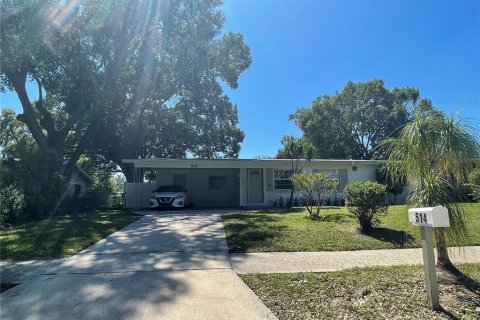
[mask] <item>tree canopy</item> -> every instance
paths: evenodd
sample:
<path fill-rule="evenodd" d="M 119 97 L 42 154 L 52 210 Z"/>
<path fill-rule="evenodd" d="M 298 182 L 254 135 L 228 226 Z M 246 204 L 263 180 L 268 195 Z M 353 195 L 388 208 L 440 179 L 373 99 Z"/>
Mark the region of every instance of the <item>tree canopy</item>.
<path fill-rule="evenodd" d="M 278 150 L 276 158 L 281 159 L 290 159 L 291 163 L 291 167 L 292 175 L 295 174 L 300 173 L 303 169 L 306 163 L 310 161 L 315 155 L 316 151 L 314 146 L 307 139 L 303 138 L 297 138 L 291 135 L 284 135 L 281 139 L 282 148 Z M 295 189 L 295 184 L 292 183 L 288 205 L 292 207 L 293 201 L 293 197 Z"/>
<path fill-rule="evenodd" d="M 419 91 L 411 87 L 387 89 L 382 80 L 376 79 L 370 81 L 358 83 L 348 82 L 342 91 L 331 95 L 323 95 L 316 98 L 310 108 L 302 108 L 289 116 L 303 132 L 304 137 L 312 142 L 318 151 L 318 157 L 323 158 L 350 159 L 371 159 L 379 142 L 387 137 L 398 134 L 398 129 L 405 125 L 410 119 L 408 109 L 416 103 L 419 97 Z"/>
<path fill-rule="evenodd" d="M 326 173 L 310 173 L 302 172 L 300 173 L 296 173 L 292 175 L 291 180 L 296 188 L 304 192 L 307 198 L 306 208 L 309 213 L 310 218 L 314 220 L 320 218 L 320 209 L 326 202 L 328 196 L 336 192 L 339 181 L 335 179 L 329 179 Z M 314 210 L 314 205 L 317 208 Z"/>
<path fill-rule="evenodd" d="M 160 1 L 132 0 L 118 2 L 81 0 L 74 3 L 50 0 L 27 2 L 3 1 L 1 5 L 1 55 L 0 86 L 2 91 L 15 90 L 24 110 L 16 117 L 26 125 L 33 138 L 41 149 L 53 151 L 60 158 L 69 159 L 64 175 L 70 174 L 81 155 L 87 152 L 97 153 L 120 166 L 122 158 L 151 157 L 184 157 L 188 154 L 204 157 L 237 157 L 244 134 L 238 127 L 237 108 L 222 91 L 222 83 L 232 88 L 238 87 L 238 77 L 251 63 L 250 52 L 241 35 L 233 33 L 221 34 L 225 19 L 218 0 L 183 1 L 165 0 Z M 26 90 L 28 80 L 38 85 L 39 101 L 33 101 Z"/>
<path fill-rule="evenodd" d="M 28 130 L 24 123 L 16 119 L 17 115 L 14 110 L 9 108 L 1 109 L 0 116 L 0 144 L 2 156 L 3 154 L 5 158 L 20 158 L 19 150 L 22 145 L 28 145 L 34 143 Z"/>

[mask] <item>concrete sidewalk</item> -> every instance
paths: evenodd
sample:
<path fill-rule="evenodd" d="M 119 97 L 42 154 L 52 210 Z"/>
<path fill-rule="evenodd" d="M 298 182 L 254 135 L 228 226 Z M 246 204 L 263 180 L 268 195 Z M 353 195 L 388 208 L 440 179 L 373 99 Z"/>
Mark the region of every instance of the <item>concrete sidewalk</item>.
<path fill-rule="evenodd" d="M 421 249 L 372 250 L 327 252 L 228 253 L 225 235 L 219 211 L 210 210 L 204 211 L 193 211 L 149 213 L 139 220 L 68 259 L 43 261 L 1 262 L 3 282 L 23 282 L 0 295 L 0 319 L 204 319 L 277 319 L 255 294 L 242 282 L 237 273 L 319 272 L 334 271 L 355 267 L 387 265 L 422 264 Z M 456 263 L 480 263 L 480 247 L 450 248 L 451 259 Z M 10 280 L 17 276 L 17 281 L 5 281 L 5 275 L 10 275 Z"/>
<path fill-rule="evenodd" d="M 2 283 L 22 283 L 47 272 L 51 269 L 63 263 L 66 259 L 51 259 L 49 260 L 35 260 L 13 261 L 0 261 L 0 279 Z"/>
<path fill-rule="evenodd" d="M 260 300 L 241 280 L 231 267 L 224 233 L 219 211 L 186 211 L 152 213 L 113 234 L 65 261 L 59 265 L 1 294 L 0 299 L 1 306 L 0 315 L 1 320 L 15 319 L 216 319 L 277 319 Z"/>
<path fill-rule="evenodd" d="M 233 268 L 238 274 L 257 273 L 284 273 L 307 272 L 326 272 L 337 271 L 348 268 L 356 267 L 377 266 L 400 265 L 418 265 L 423 264 L 421 249 L 387 249 L 385 250 L 334 251 L 330 252 L 276 252 L 254 253 L 231 253 L 230 257 Z M 449 253 L 451 258 L 454 263 L 480 263 L 480 246 L 449 248 Z"/>

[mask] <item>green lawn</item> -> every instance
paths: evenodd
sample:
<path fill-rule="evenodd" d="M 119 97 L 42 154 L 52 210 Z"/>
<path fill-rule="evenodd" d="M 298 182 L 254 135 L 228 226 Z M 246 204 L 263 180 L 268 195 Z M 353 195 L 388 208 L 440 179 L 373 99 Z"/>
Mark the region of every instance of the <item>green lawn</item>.
<path fill-rule="evenodd" d="M 95 211 L 83 213 L 68 214 L 44 220 L 28 222 L 12 226 L 9 228 L 0 232 L 0 245 L 1 251 L 0 256 L 1 260 L 8 259 L 18 260 L 35 259 L 62 258 L 71 256 L 116 231 L 124 227 L 140 218 L 141 217 L 122 210 L 108 210 L 106 211 Z"/>
<path fill-rule="evenodd" d="M 428 308 L 424 286 L 423 269 L 419 266 L 405 266 L 362 268 L 350 269 L 338 272 L 326 273 L 258 274 L 240 275 L 243 279 L 273 312 L 280 319 L 478 319 L 475 309 L 480 305 L 480 264 L 459 265 L 459 268 L 473 279 L 468 286 L 461 284 L 444 274 L 439 274 L 440 284 L 440 299 L 444 312 L 434 312 Z"/>
<path fill-rule="evenodd" d="M 408 222 L 406 206 L 391 206 L 387 214 L 381 218 L 381 225 L 368 235 L 360 234 L 357 229 L 357 224 L 353 216 L 348 213 L 344 207 L 324 207 L 321 212 L 322 216 L 320 220 L 314 221 L 308 218 L 308 214 L 303 208 L 285 209 L 252 210 L 227 213 L 222 215 L 229 247 L 232 252 L 316 251 L 328 251 L 419 247 L 419 228 L 412 225 Z M 469 236 L 455 245 L 480 245 L 480 204 L 468 204 Z"/>

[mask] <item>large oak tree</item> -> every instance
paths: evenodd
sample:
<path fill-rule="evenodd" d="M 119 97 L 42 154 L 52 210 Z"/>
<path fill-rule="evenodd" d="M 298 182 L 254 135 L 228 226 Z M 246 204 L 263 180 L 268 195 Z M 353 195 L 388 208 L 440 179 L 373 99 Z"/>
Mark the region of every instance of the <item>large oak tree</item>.
<path fill-rule="evenodd" d="M 416 103 L 419 96 L 419 91 L 411 87 L 387 89 L 382 80 L 376 79 L 370 81 L 359 83 L 348 82 L 342 91 L 331 95 L 323 95 L 316 98 L 310 108 L 301 108 L 289 117 L 303 130 L 304 137 L 311 141 L 317 149 L 319 157 L 324 158 L 349 159 L 371 159 L 380 141 L 387 137 L 397 134 L 399 129 L 409 121 L 409 108 Z"/>
<path fill-rule="evenodd" d="M 53 151 L 58 157 L 69 159 L 63 174 L 68 177 L 80 156 L 87 152 L 94 152 L 122 167 L 121 158 L 142 156 L 184 157 L 188 154 L 204 157 L 225 156 L 238 157 L 239 144 L 243 139 L 243 133 L 239 130 L 236 107 L 222 91 L 221 83 L 236 89 L 238 77 L 251 63 L 249 50 L 240 34 L 222 34 L 224 19 L 219 0 L 95 1 L 69 1 L 39 0 L 30 2 L 2 1 L 1 6 L 1 61 L 0 84 L 2 90 L 15 90 L 24 109 L 17 119 L 26 124 L 33 138 L 41 149 Z M 27 81 L 33 81 L 38 87 L 38 101 L 34 101 L 27 93 Z M 131 172 L 122 166 L 127 179 L 131 180 Z"/>

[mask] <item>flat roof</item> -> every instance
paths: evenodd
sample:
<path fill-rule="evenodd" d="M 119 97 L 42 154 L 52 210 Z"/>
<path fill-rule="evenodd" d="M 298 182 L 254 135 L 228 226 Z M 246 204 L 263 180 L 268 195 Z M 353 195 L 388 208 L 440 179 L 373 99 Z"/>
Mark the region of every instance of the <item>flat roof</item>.
<path fill-rule="evenodd" d="M 152 158 L 150 159 L 122 159 L 123 163 L 129 163 L 138 168 L 219 168 L 247 168 L 290 165 L 292 159 L 179 159 L 157 158 Z M 313 159 L 307 162 L 307 166 L 324 165 L 365 165 L 367 166 L 376 165 L 382 161 L 380 160 L 326 159 Z"/>

